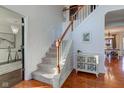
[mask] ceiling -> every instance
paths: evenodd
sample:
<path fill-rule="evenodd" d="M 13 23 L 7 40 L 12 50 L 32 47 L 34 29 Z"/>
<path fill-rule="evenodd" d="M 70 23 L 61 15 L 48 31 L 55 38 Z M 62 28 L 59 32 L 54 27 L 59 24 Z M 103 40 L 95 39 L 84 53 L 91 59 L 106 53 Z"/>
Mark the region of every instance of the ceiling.
<path fill-rule="evenodd" d="M 124 9 L 121 10 L 113 11 L 106 14 L 105 19 L 105 26 L 107 32 L 108 30 L 112 32 L 110 33 L 113 33 L 124 32 Z"/>
<path fill-rule="evenodd" d="M 1 22 L 6 23 L 16 23 L 14 22 L 19 23 L 20 23 L 21 19 L 20 21 L 21 15 L 18 14 L 5 8 L 1 7 L 0 8 L 0 22 L 3 23 Z"/>

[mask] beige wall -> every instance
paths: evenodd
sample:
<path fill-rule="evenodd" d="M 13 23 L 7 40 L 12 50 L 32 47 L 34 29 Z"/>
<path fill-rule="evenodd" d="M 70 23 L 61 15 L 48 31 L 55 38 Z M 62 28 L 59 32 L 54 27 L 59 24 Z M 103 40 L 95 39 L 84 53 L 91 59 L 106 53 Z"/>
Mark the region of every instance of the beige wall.
<path fill-rule="evenodd" d="M 122 33 L 118 33 L 116 36 L 116 45 L 117 49 L 120 49 L 120 51 L 119 55 L 123 55 L 124 54 L 123 51 L 123 41 L 124 33 L 120 32 Z"/>

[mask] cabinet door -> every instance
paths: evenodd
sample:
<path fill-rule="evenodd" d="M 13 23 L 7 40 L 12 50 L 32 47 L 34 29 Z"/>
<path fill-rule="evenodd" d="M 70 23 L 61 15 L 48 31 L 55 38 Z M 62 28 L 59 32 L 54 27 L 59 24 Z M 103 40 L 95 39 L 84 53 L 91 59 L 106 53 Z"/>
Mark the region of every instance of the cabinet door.
<path fill-rule="evenodd" d="M 88 57 L 87 58 L 87 63 L 92 64 L 96 64 L 96 57 L 94 56 L 90 56 Z"/>
<path fill-rule="evenodd" d="M 87 67 L 85 63 L 78 63 L 77 66 L 78 69 L 86 69 L 86 67 Z"/>
<path fill-rule="evenodd" d="M 77 58 L 77 62 L 80 63 L 86 63 L 86 59 L 87 60 L 85 56 L 78 56 Z"/>
<path fill-rule="evenodd" d="M 92 72 L 96 72 L 96 65 L 92 64 L 88 64 L 87 66 L 87 70 L 91 72 L 94 71 Z"/>

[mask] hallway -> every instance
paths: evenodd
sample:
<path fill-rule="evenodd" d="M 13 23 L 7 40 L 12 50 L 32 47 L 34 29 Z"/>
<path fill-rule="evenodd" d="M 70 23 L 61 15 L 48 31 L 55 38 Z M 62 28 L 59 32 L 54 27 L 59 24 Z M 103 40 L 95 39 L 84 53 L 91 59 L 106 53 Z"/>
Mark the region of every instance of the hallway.
<path fill-rule="evenodd" d="M 106 72 L 104 76 L 104 74 L 100 74 L 98 78 L 96 78 L 96 76 L 92 74 L 82 73 L 83 72 L 78 72 L 78 74 L 73 70 L 71 74 L 65 82 L 62 87 L 63 88 L 120 88 L 124 87 L 124 58 L 120 58 L 120 60 L 119 60 L 115 58 L 111 59 L 110 61 L 106 59 L 105 65 L 106 67 Z M 44 88 L 44 86 L 50 88 L 51 86 L 47 84 L 41 83 L 34 80 L 30 80 L 32 81 L 26 81 L 26 82 L 24 81 L 20 83 L 15 86 L 17 88 L 21 88 L 25 87 L 29 88 L 30 86 L 30 88 L 37 87 Z M 34 82 L 36 83 L 33 83 Z"/>

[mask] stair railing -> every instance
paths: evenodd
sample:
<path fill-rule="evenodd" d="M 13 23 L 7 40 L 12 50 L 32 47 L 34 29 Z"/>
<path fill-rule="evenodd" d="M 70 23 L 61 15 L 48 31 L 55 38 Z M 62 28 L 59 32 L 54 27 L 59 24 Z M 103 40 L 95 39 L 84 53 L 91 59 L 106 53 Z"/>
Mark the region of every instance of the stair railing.
<path fill-rule="evenodd" d="M 56 40 L 57 55 L 57 70 L 59 74 L 60 72 L 60 68 L 61 70 L 60 66 L 60 62 L 63 61 L 63 55 L 64 49 L 67 43 L 68 43 L 70 38 L 71 38 L 70 35 L 73 30 L 88 16 L 95 10 L 97 6 L 95 5 L 79 5 L 78 8 L 78 10 L 72 15 L 70 19 L 71 19 L 69 24 L 62 35 Z M 64 11 L 69 10 L 71 9 L 64 9 Z M 66 41 L 66 44 L 65 43 Z"/>

